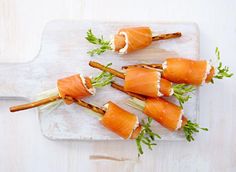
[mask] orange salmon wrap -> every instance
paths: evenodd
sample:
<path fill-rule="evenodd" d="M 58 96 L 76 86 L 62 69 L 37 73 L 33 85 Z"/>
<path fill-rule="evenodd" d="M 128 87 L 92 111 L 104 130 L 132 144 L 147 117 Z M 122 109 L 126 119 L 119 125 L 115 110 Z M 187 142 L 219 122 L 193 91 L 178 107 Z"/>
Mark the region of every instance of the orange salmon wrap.
<path fill-rule="evenodd" d="M 68 77 L 64 78 L 57 81 L 57 86 L 59 93 L 59 94 L 64 100 L 66 104 L 70 104 L 74 102 L 64 99 L 67 96 L 77 99 L 81 99 L 90 96 L 95 93 L 95 88 L 92 86 L 90 78 L 86 77 L 82 77 L 82 76 L 78 74 Z"/>
<path fill-rule="evenodd" d="M 193 60 L 181 58 L 168 58 L 162 65 L 163 69 L 163 73 L 162 76 L 170 81 L 177 83 L 183 83 L 190 84 L 198 86 L 204 83 L 205 82 L 210 82 L 214 75 L 214 67 L 210 66 L 208 62 L 205 60 Z"/>
<path fill-rule="evenodd" d="M 145 104 L 144 113 L 148 116 L 152 118 L 158 122 L 163 126 L 172 131 L 175 131 L 181 128 L 183 112 L 181 108 L 174 104 L 166 101 L 164 99 L 158 98 L 148 98 L 145 102 Z"/>
<path fill-rule="evenodd" d="M 169 96 L 173 95 L 172 83 L 165 79 L 161 78 L 161 73 L 154 69 L 145 68 L 133 67 L 126 70 L 124 87 L 125 91 L 127 91 L 147 96 L 152 97 Z"/>
<path fill-rule="evenodd" d="M 112 46 L 114 50 L 122 54 L 127 53 L 141 49 L 146 47 L 150 45 L 152 41 L 152 32 L 150 28 L 148 27 L 132 27 L 128 28 L 124 28 L 119 30 L 118 34 L 114 35 L 113 41 L 112 42 Z"/>
<path fill-rule="evenodd" d="M 139 127 L 138 119 L 135 115 L 124 110 L 118 106 L 111 102 L 109 102 L 105 105 L 108 105 L 105 115 L 102 118 L 100 122 L 108 129 L 112 131 L 121 137 L 125 139 L 134 138 L 138 136 L 138 132 L 142 131 L 141 130 Z"/>

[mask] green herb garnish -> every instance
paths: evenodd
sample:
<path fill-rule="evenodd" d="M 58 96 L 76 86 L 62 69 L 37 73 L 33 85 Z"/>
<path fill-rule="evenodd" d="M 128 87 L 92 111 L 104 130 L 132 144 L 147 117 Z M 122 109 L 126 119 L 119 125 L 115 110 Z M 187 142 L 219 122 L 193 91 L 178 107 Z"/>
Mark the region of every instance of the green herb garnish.
<path fill-rule="evenodd" d="M 108 72 L 103 71 L 102 73 L 101 71 L 101 74 L 91 79 L 92 83 L 93 86 L 99 88 L 103 87 L 110 84 L 111 83 L 114 76 L 115 75 L 113 75 Z M 112 65 L 112 63 L 109 63 L 109 64 L 104 67 L 106 68 Z"/>
<path fill-rule="evenodd" d="M 193 85 L 181 84 L 177 84 L 173 86 L 174 94 L 173 94 L 175 98 L 179 101 L 180 107 L 183 108 L 183 104 L 188 101 L 191 97 L 192 96 L 186 94 L 192 92 L 196 89 L 195 88 Z"/>
<path fill-rule="evenodd" d="M 217 73 L 214 77 L 214 78 L 221 79 L 225 78 L 226 77 L 228 78 L 233 76 L 233 73 L 230 73 L 229 68 L 230 67 L 224 66 L 223 65 L 220 58 L 220 52 L 217 46 L 215 50 L 215 55 L 217 56 L 217 60 L 219 63 L 217 69 Z M 211 82 L 214 83 L 213 79 L 212 78 Z"/>
<path fill-rule="evenodd" d="M 188 120 L 186 124 L 183 128 L 184 133 L 187 140 L 187 141 L 192 142 L 190 141 L 194 141 L 193 134 L 199 132 L 199 129 L 206 131 L 208 131 L 208 129 L 206 128 L 201 128 L 199 125 L 199 124 L 191 122 L 191 120 Z"/>
<path fill-rule="evenodd" d="M 151 124 L 152 120 L 149 116 L 148 119 L 147 123 L 144 122 L 144 120 L 142 120 L 141 124 L 143 128 L 142 129 L 142 130 L 139 135 L 136 139 L 136 141 L 138 152 L 138 156 L 142 155 L 143 153 L 142 143 L 143 144 L 144 144 L 151 150 L 152 150 L 152 146 L 155 146 L 156 145 L 155 140 L 155 138 L 161 139 L 161 137 L 157 134 L 152 131 L 150 127 L 151 127 Z"/>
<path fill-rule="evenodd" d="M 110 41 L 107 41 L 103 39 L 103 36 L 101 36 L 101 38 L 96 37 L 92 32 L 92 31 L 90 28 L 87 32 L 87 34 L 86 38 L 90 43 L 95 44 L 101 46 L 98 48 L 94 49 L 87 52 L 90 56 L 94 56 L 95 54 L 99 55 L 103 53 L 108 50 L 112 50 Z"/>

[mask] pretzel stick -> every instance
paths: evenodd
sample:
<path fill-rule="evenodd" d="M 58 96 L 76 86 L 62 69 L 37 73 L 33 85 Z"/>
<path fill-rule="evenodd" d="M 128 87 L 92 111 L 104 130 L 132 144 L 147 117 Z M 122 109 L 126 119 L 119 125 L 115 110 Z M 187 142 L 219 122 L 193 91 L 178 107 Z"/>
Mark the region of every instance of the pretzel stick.
<path fill-rule="evenodd" d="M 75 101 L 73 102 L 81 106 L 91 110 L 102 115 L 106 114 L 105 113 L 105 109 L 104 111 L 102 108 L 100 108 L 88 103 L 81 100 L 73 99 Z"/>
<path fill-rule="evenodd" d="M 181 32 L 174 32 L 176 33 L 163 34 L 155 36 L 152 37 L 152 41 L 156 41 L 169 39 L 181 37 L 182 33 L 181 35 Z"/>
<path fill-rule="evenodd" d="M 116 84 L 118 83 L 112 82 L 111 86 L 116 89 L 121 91 L 127 94 L 140 100 L 145 101 L 147 98 L 144 96 L 139 95 L 139 94 L 132 93 L 125 91 L 123 86 Z M 187 117 L 186 118 L 183 114 L 182 119 L 182 125 L 181 123 L 182 127 L 186 125 L 188 120 Z"/>
<path fill-rule="evenodd" d="M 60 99 L 62 98 L 58 95 L 54 96 L 52 96 L 44 99 L 29 103 L 21 105 L 15 106 L 10 107 L 10 112 L 14 112 L 28 109 L 36 107 L 47 104 L 48 103 L 50 103 Z"/>
<path fill-rule="evenodd" d="M 133 67 L 138 67 L 147 68 L 151 68 L 162 69 L 162 64 L 134 64 L 136 65 L 132 65 L 122 66 L 122 69 L 127 69 Z"/>
<path fill-rule="evenodd" d="M 118 71 L 111 68 L 105 66 L 97 62 L 91 61 L 90 60 L 89 64 L 91 67 L 99 69 L 103 71 L 108 72 L 112 74 L 117 77 L 122 78 L 120 79 L 125 79 L 125 77 L 124 73 Z"/>
<path fill-rule="evenodd" d="M 125 93 L 131 96 L 132 97 L 134 97 L 140 100 L 144 101 L 147 99 L 145 97 L 138 94 L 133 93 L 125 91 L 123 86 L 116 84 L 118 83 L 112 82 L 111 85 L 112 87 Z"/>
<path fill-rule="evenodd" d="M 57 96 L 53 96 L 37 101 L 26 104 L 10 107 L 10 111 L 13 112 L 24 110 L 36 107 L 47 104 L 48 103 L 50 103 L 57 100 L 62 99 L 59 95 L 55 95 Z M 65 99 L 73 101 L 77 104 L 81 106 L 89 109 L 97 113 L 104 115 L 105 113 L 105 111 L 104 110 L 100 108 L 85 102 L 81 100 L 74 99 L 70 97 L 66 96 Z"/>

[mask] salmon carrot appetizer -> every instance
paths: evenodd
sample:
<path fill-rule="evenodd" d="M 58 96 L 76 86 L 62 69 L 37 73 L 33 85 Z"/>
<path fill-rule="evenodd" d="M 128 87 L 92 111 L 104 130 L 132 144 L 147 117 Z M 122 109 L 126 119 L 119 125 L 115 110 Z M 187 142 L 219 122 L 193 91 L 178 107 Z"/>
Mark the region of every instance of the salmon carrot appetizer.
<path fill-rule="evenodd" d="M 96 62 L 90 61 L 89 65 L 95 68 L 108 72 L 117 77 L 124 79 L 124 87 L 125 91 L 127 91 L 139 94 L 150 97 L 155 97 L 153 98 L 164 96 L 171 96 L 173 95 L 179 102 L 181 106 L 187 101 L 191 98 L 191 96 L 186 94 L 192 92 L 195 90 L 194 86 L 190 85 L 182 84 L 173 84 L 169 81 L 161 77 L 161 73 L 157 70 L 156 69 L 152 69 L 136 67 L 128 68 L 125 73 L 120 72 L 108 67 L 106 68 L 102 65 Z"/>
<path fill-rule="evenodd" d="M 57 82 L 57 88 L 52 90 L 47 91 L 42 93 L 38 96 L 38 100 L 34 102 L 17 106 L 10 107 L 10 111 L 13 112 L 24 110 L 44 105 L 48 104 L 48 106 L 44 106 L 44 108 L 49 108 L 56 107 L 60 104 L 62 99 L 66 104 L 70 104 L 74 102 L 73 101 L 69 99 L 65 99 L 65 97 L 70 97 L 74 99 L 81 99 L 94 95 L 96 91 L 96 88 L 103 87 L 111 83 L 113 76 L 113 75 L 107 72 L 102 72 L 101 74 L 96 77 L 91 78 L 89 77 L 84 77 L 80 74 L 73 75 L 65 78 L 59 79 Z M 108 64 L 107 67 L 111 65 L 112 64 Z"/>
<path fill-rule="evenodd" d="M 186 138 L 189 142 L 194 140 L 193 135 L 194 133 L 199 132 L 199 129 L 207 131 L 209 129 L 205 128 L 201 128 L 197 123 L 194 123 L 190 120 L 189 120 L 183 115 L 184 113 L 182 108 L 176 105 L 161 98 L 150 98 L 146 97 L 130 92 L 125 91 L 124 87 L 117 84 L 113 82 L 111 85 L 112 87 L 125 93 L 133 97 L 133 98 L 129 100 L 128 105 L 129 105 L 141 111 L 149 117 L 153 119 L 159 123 L 163 126 L 171 131 L 176 131 L 182 129 L 183 129 Z"/>
<path fill-rule="evenodd" d="M 123 109 L 114 103 L 110 101 L 103 106 L 105 107 L 101 108 L 97 107 L 93 105 L 87 103 L 81 100 L 75 100 L 74 98 L 75 103 L 76 103 L 81 106 L 85 107 L 92 110 L 93 111 L 103 116 L 99 116 L 100 122 L 104 127 L 111 131 L 119 136 L 124 139 L 129 139 L 136 140 L 137 150 L 138 148 L 138 154 L 139 156 L 143 154 L 143 151 L 142 144 L 146 145 L 150 149 L 152 150 L 152 146 L 156 145 L 155 140 L 161 138 L 158 134 L 154 133 L 151 129 L 151 125 L 152 119 L 150 118 L 149 117 L 146 123 L 143 119 L 141 123 L 140 124 L 137 116 Z"/>
<path fill-rule="evenodd" d="M 139 118 L 135 115 L 121 108 L 114 103 L 110 101 L 103 106 L 105 107 L 100 108 L 86 102 L 80 99 L 74 98 L 67 95 L 63 99 L 72 103 L 76 103 L 78 105 L 86 108 L 91 110 L 96 113 L 97 113 L 97 117 L 99 118 L 101 124 L 106 128 L 117 135 L 124 139 L 129 139 L 136 140 L 137 147 L 139 156 L 143 154 L 143 150 L 142 146 L 143 144 L 148 146 L 148 148 L 152 150 L 152 146 L 156 145 L 155 141 L 157 138 L 160 139 L 162 138 L 157 134 L 155 133 L 150 129 L 152 120 L 153 119 L 149 118 L 148 119 L 146 123 L 143 119 L 140 124 L 138 119 Z M 60 99 L 61 98 L 58 94 L 56 99 Z"/>
<path fill-rule="evenodd" d="M 90 43 L 95 44 L 100 46 L 100 47 L 87 52 L 91 56 L 92 56 L 96 54 L 100 55 L 101 54 L 108 50 L 112 50 L 121 54 L 124 54 L 139 50 L 144 48 L 148 46 L 152 43 L 152 41 L 164 40 L 173 38 L 177 38 L 181 36 L 180 32 L 165 34 L 160 35 L 156 36 L 153 36 L 152 33 L 151 29 L 148 27 L 126 27 L 128 28 L 123 28 L 118 31 L 117 34 L 115 34 L 111 40 L 112 41 L 107 41 L 103 39 L 103 35 L 101 38 L 98 38 L 93 34 L 91 29 L 88 30 L 86 38 Z"/>
<path fill-rule="evenodd" d="M 183 58 L 173 57 L 175 58 L 168 58 L 161 64 L 149 64 L 151 65 L 141 64 L 128 66 L 124 66 L 123 68 L 140 67 L 157 68 L 162 70 L 162 77 L 171 81 L 175 83 L 181 83 L 190 84 L 198 86 L 203 84 L 205 83 L 214 82 L 214 79 L 222 79 L 226 77 L 230 77 L 234 74 L 229 72 L 229 68 L 225 66 L 223 67 L 222 63 L 220 60 L 220 53 L 217 47 L 215 51 L 217 57 L 218 63 L 218 67 L 215 68 L 213 65 L 210 65 L 210 62 L 206 60 L 194 60 Z"/>

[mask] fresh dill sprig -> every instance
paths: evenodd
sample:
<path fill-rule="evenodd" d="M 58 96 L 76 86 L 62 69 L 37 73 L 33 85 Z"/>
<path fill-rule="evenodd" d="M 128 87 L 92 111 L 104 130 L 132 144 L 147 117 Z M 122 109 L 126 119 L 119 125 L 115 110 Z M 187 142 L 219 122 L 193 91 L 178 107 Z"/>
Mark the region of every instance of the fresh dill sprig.
<path fill-rule="evenodd" d="M 188 101 L 191 97 L 190 95 L 186 95 L 189 93 L 194 91 L 195 89 L 196 88 L 192 85 L 182 84 L 177 84 L 173 86 L 174 96 L 179 102 L 181 108 L 183 108 L 183 104 Z"/>
<path fill-rule="evenodd" d="M 142 155 L 143 153 L 142 143 L 143 144 L 144 144 L 151 150 L 152 150 L 152 146 L 155 146 L 156 145 L 155 140 L 156 138 L 161 139 L 161 137 L 157 134 L 152 131 L 150 127 L 151 127 L 152 118 L 148 117 L 147 123 L 146 124 L 144 120 L 142 120 L 141 124 L 143 128 L 142 129 L 142 130 L 139 135 L 136 139 L 136 143 L 138 151 L 138 156 Z"/>
<path fill-rule="evenodd" d="M 101 71 L 101 74 L 91 79 L 92 83 L 93 86 L 99 88 L 103 87 L 110 84 L 111 83 L 114 76 L 111 74 L 107 72 L 103 71 L 102 73 Z M 110 63 L 106 65 L 105 68 L 106 68 L 112 65 L 112 63 Z"/>
<path fill-rule="evenodd" d="M 215 54 L 217 58 L 218 64 L 219 62 L 217 69 L 217 74 L 213 77 L 219 79 L 224 79 L 222 78 L 228 77 L 228 78 L 233 76 L 233 73 L 230 73 L 229 68 L 230 67 L 224 66 L 223 65 L 220 58 L 220 52 L 218 48 L 219 47 L 216 47 L 215 52 Z M 211 82 L 214 83 L 213 78 Z"/>
<path fill-rule="evenodd" d="M 198 125 L 200 124 L 194 123 L 190 120 L 188 120 L 186 124 L 183 128 L 184 133 L 187 140 L 187 141 L 192 142 L 190 141 L 194 141 L 193 134 L 199 132 L 199 130 L 209 131 L 208 130 L 207 128 L 202 128 Z"/>
<path fill-rule="evenodd" d="M 104 40 L 103 36 L 101 36 L 101 38 L 96 37 L 93 33 L 91 29 L 90 28 L 87 32 L 87 36 L 85 37 L 90 43 L 95 44 L 101 46 L 98 48 L 96 48 L 87 52 L 90 56 L 94 56 L 95 54 L 99 55 L 103 53 L 108 50 L 112 50 L 110 41 L 108 41 Z"/>

